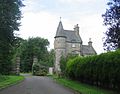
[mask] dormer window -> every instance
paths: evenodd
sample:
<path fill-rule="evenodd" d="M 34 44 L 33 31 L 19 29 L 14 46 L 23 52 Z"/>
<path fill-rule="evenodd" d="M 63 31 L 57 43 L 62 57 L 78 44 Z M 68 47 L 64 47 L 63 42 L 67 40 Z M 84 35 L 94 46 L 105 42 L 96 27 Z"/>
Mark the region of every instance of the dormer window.
<path fill-rule="evenodd" d="M 75 46 L 75 44 L 72 44 L 73 49 Z"/>

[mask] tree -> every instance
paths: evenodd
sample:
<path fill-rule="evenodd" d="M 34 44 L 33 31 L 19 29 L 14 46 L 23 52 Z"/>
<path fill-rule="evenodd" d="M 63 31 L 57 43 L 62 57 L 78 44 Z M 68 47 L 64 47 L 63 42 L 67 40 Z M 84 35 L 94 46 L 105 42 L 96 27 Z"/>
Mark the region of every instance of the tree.
<path fill-rule="evenodd" d="M 104 19 L 104 25 L 107 26 L 108 29 L 105 34 L 106 34 L 105 41 L 104 42 L 104 46 L 106 50 L 114 50 L 120 48 L 120 0 L 111 0 L 106 4 L 110 7 L 107 9 L 106 10 L 105 14 L 102 15 L 102 16 Z"/>
<path fill-rule="evenodd" d="M 53 67 L 54 66 L 55 58 L 55 53 L 54 49 L 51 49 L 48 54 L 48 61 L 47 66 L 49 67 Z"/>
<path fill-rule="evenodd" d="M 42 64 L 46 64 L 46 63 L 48 59 L 48 54 L 47 47 L 49 44 L 48 40 L 47 39 L 39 38 L 41 37 L 37 37 L 35 38 L 30 38 L 27 40 L 22 41 L 21 45 L 20 46 L 17 51 L 17 52 L 20 56 L 21 60 L 21 71 L 24 72 L 31 72 L 32 70 L 33 60 L 34 56 L 38 58 L 38 62 Z"/>
<path fill-rule="evenodd" d="M 21 0 L 0 0 L 0 73 L 3 74 L 9 74 L 9 71 L 10 73 L 12 66 L 10 65 L 12 65 L 11 61 L 12 51 L 12 47 L 14 43 L 15 35 L 14 36 L 14 31 L 18 31 L 19 30 L 21 15 L 21 11 L 20 9 L 23 5 Z"/>

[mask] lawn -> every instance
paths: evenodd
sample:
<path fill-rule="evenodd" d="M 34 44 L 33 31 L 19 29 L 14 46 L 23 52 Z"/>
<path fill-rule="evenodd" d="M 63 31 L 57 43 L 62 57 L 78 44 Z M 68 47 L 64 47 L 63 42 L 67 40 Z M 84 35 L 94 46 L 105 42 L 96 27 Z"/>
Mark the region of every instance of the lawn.
<path fill-rule="evenodd" d="M 55 78 L 56 81 L 61 84 L 74 90 L 80 93 L 81 94 L 118 94 L 112 91 L 101 89 L 97 87 L 93 86 L 92 86 L 78 82 L 66 79 L 62 78 Z"/>
<path fill-rule="evenodd" d="M 24 77 L 22 76 L 6 76 L 0 75 L 0 89 L 7 87 L 11 85 L 16 84 L 24 79 Z"/>

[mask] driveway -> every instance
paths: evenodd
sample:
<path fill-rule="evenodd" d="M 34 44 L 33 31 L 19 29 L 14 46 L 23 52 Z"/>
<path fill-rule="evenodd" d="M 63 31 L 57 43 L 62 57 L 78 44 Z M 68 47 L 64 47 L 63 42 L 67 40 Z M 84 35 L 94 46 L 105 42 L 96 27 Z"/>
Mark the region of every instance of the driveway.
<path fill-rule="evenodd" d="M 34 76 L 28 75 L 23 75 L 25 76 L 25 80 L 22 82 L 18 84 L 7 88 L 0 91 L 0 94 L 74 94 L 73 91 L 72 91 L 67 88 L 65 88 L 65 87 L 58 84 L 54 82 L 51 78 L 47 77 Z"/>

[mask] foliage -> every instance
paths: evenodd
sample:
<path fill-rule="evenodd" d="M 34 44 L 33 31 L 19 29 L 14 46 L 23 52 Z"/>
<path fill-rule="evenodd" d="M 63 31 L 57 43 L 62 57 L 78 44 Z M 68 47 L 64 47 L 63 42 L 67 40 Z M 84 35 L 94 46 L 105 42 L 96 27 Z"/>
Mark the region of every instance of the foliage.
<path fill-rule="evenodd" d="M 104 19 L 104 23 L 108 28 L 108 29 L 105 34 L 106 34 L 104 45 L 105 49 L 108 50 L 114 50 L 118 48 L 120 48 L 120 0 L 111 0 L 106 4 L 110 7 L 107 9 L 106 8 L 106 13 L 102 15 Z"/>
<path fill-rule="evenodd" d="M 12 54 L 12 47 L 14 43 L 15 38 L 14 31 L 18 31 L 19 29 L 18 27 L 20 26 L 21 12 L 20 8 L 23 6 L 22 1 L 20 0 L 0 0 L 0 73 L 3 74 L 9 74 L 11 70 L 12 66 L 11 68 L 12 64 L 11 62 Z"/>
<path fill-rule="evenodd" d="M 79 92 L 81 94 L 118 94 L 114 92 L 109 90 L 105 90 L 100 88 L 85 84 L 75 81 L 62 78 L 56 78 L 55 80 L 59 83 L 74 90 L 75 92 L 76 90 L 75 94 L 79 94 L 76 92 Z"/>
<path fill-rule="evenodd" d="M 60 66 L 61 72 L 61 76 L 65 76 L 66 72 L 66 58 L 63 56 L 61 56 L 60 61 Z"/>
<path fill-rule="evenodd" d="M 12 61 L 11 59 L 12 63 L 12 66 L 15 66 L 16 64 L 16 58 L 20 56 L 20 51 L 19 46 L 20 48 L 21 42 L 22 44 L 25 40 L 19 37 L 16 37 L 14 42 L 14 46 L 12 47 L 12 51 L 13 55 L 12 56 Z"/>
<path fill-rule="evenodd" d="M 41 65 L 37 63 L 35 64 L 33 64 L 32 69 L 32 71 L 33 75 L 42 76 L 48 75 L 47 74 L 47 68 L 46 67 Z"/>
<path fill-rule="evenodd" d="M 64 77 L 67 76 L 66 71 L 66 66 L 69 59 L 72 59 L 76 57 L 78 55 L 69 54 L 65 57 L 66 56 L 61 56 L 60 61 L 60 63 L 61 75 L 62 76 Z"/>
<path fill-rule="evenodd" d="M 55 53 L 54 49 L 52 49 L 48 52 L 48 56 L 47 59 L 48 59 L 46 63 L 47 63 L 46 66 L 51 67 L 55 66 L 54 65 L 55 57 Z"/>
<path fill-rule="evenodd" d="M 77 57 L 68 61 L 67 64 L 66 71 L 68 75 L 69 78 L 93 85 L 99 86 L 105 88 L 113 89 L 115 90 L 119 90 L 120 88 L 120 73 L 119 75 L 120 71 L 120 50 L 116 50 L 118 51 L 105 53 L 98 55 L 86 57 Z"/>
<path fill-rule="evenodd" d="M 0 75 L 0 82 L 4 81 L 9 78 L 7 77 L 9 76 L 2 75 Z"/>
<path fill-rule="evenodd" d="M 20 55 L 21 61 L 20 68 L 21 66 L 21 72 L 31 72 L 32 70 L 33 59 L 35 55 L 38 59 L 38 61 L 40 61 L 47 62 L 48 58 L 45 58 L 49 56 L 48 55 L 47 47 L 49 44 L 48 40 L 47 39 L 39 38 L 41 37 L 37 37 L 35 38 L 30 38 L 27 40 L 25 40 L 21 42 L 19 47 L 17 48 L 17 52 L 16 53 Z"/>
<path fill-rule="evenodd" d="M 23 80 L 25 78 L 22 76 L 10 76 L 0 75 L 0 89 L 3 88 L 4 88 L 17 83 Z"/>
<path fill-rule="evenodd" d="M 39 60 L 35 65 L 33 62 L 33 70 L 32 68 L 33 75 L 43 76 L 47 75 L 49 67 L 53 67 L 55 55 L 55 53 L 53 49 L 49 50 L 51 51 L 48 51 L 46 62 L 45 60 L 43 61 L 44 60 Z M 46 58 L 46 57 L 45 56 L 45 58 Z"/>
<path fill-rule="evenodd" d="M 35 75 L 36 75 L 36 72 L 39 71 L 40 67 L 39 64 L 33 64 L 32 69 L 32 74 Z"/>

